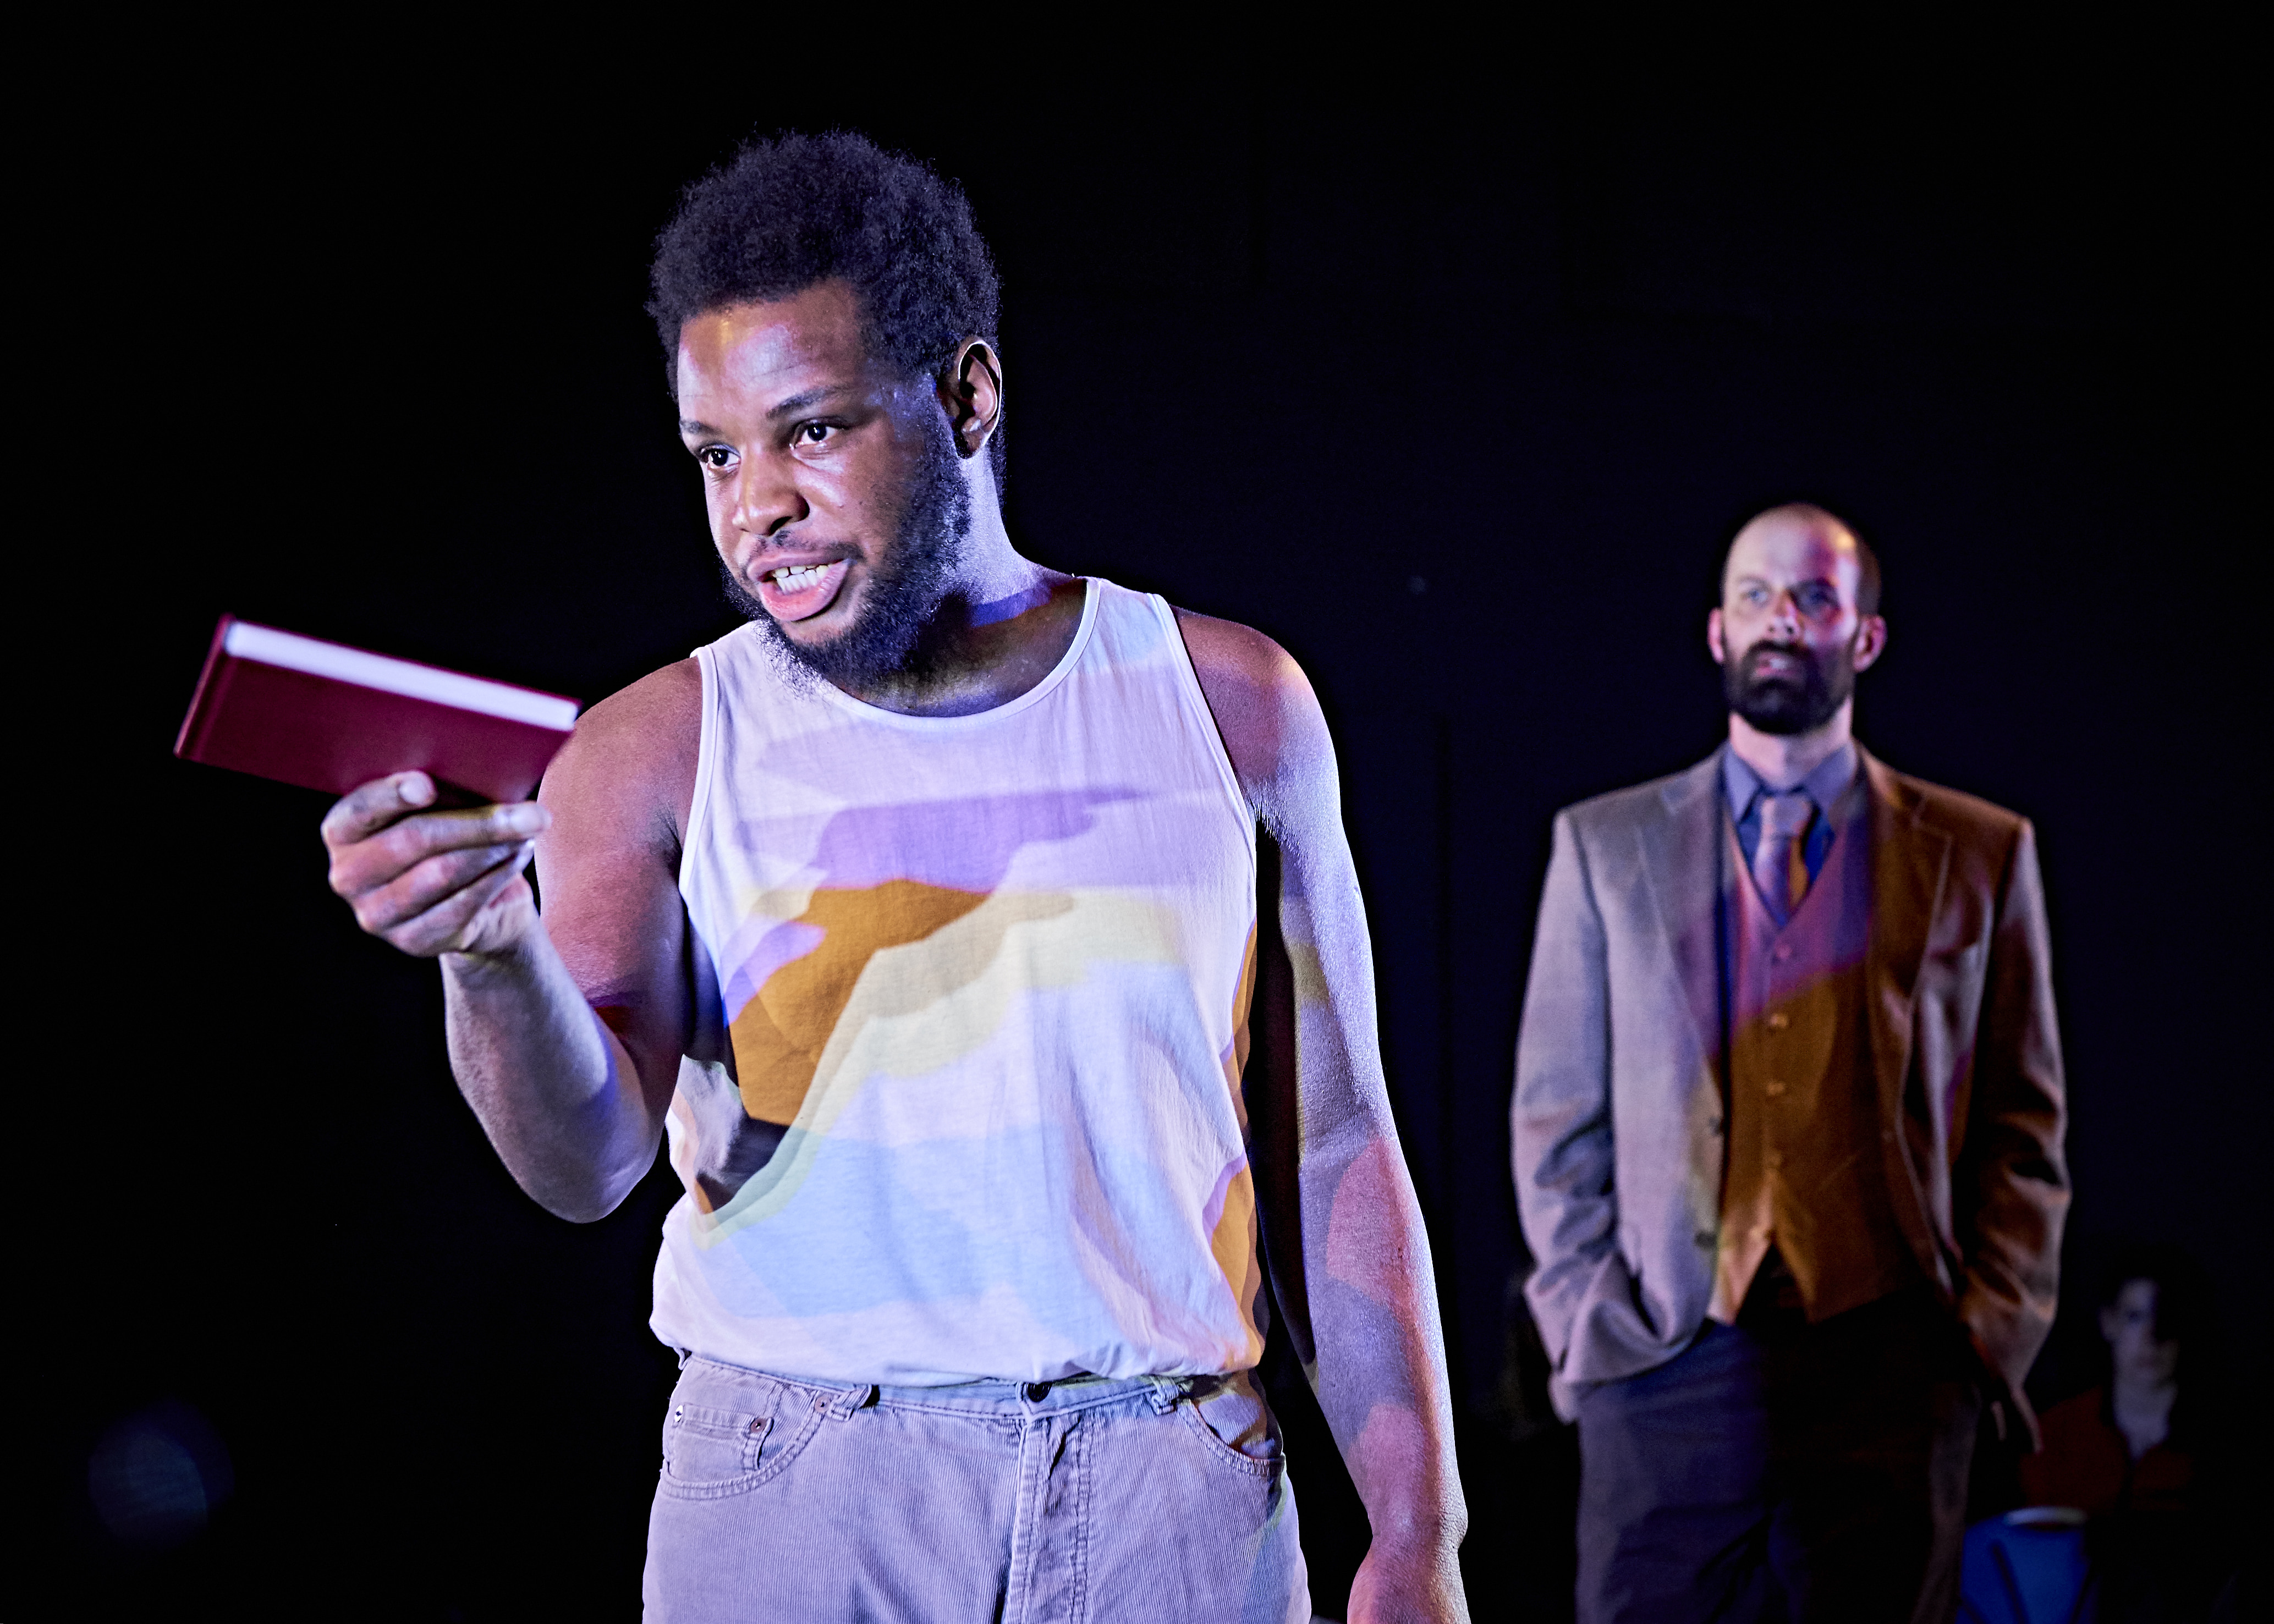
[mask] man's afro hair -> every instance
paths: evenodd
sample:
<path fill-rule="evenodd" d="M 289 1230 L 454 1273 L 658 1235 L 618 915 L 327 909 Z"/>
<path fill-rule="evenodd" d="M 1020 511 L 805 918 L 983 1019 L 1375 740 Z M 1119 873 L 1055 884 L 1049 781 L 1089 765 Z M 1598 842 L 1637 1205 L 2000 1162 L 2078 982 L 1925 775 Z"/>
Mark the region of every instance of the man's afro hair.
<path fill-rule="evenodd" d="M 996 340 L 1000 287 L 994 264 L 961 191 L 915 160 L 884 151 L 860 133 L 835 132 L 753 141 L 686 191 L 678 212 L 657 239 L 650 304 L 675 387 L 675 356 L 683 323 L 724 304 L 786 297 L 826 280 L 843 279 L 857 295 L 870 352 L 907 378 L 937 373 L 965 337 Z"/>

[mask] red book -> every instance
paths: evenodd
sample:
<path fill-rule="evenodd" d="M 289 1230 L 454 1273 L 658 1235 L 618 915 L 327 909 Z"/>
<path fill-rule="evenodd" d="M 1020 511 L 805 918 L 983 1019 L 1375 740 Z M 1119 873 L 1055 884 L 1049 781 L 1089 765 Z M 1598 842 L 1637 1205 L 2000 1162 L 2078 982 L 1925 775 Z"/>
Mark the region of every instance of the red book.
<path fill-rule="evenodd" d="M 320 641 L 223 616 L 217 627 L 200 683 L 175 746 L 177 756 L 338 794 L 393 772 L 421 769 L 442 786 L 491 801 L 525 800 L 573 728 L 577 705 L 567 698 Z"/>

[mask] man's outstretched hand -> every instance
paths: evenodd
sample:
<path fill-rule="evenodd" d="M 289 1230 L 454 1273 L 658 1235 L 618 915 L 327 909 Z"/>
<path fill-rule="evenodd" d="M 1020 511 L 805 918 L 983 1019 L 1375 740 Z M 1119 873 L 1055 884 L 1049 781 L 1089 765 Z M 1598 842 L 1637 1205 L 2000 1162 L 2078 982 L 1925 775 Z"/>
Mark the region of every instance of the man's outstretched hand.
<path fill-rule="evenodd" d="M 442 809 L 426 774 L 405 771 L 362 786 L 335 804 L 322 823 L 333 889 L 350 904 L 362 928 L 411 956 L 440 959 L 449 1057 L 456 1082 L 516 1183 L 548 1210 L 576 1222 L 591 1222 L 610 1213 L 652 1164 L 669 1094 L 650 1101 L 629 1051 L 591 1008 L 538 915 L 534 891 L 523 873 L 553 815 L 535 802 Z M 651 1064 L 656 1076 L 676 1075 Z"/>
<path fill-rule="evenodd" d="M 538 920 L 534 894 L 523 872 L 534 851 L 534 837 L 549 826 L 552 814 L 534 801 L 435 811 L 436 786 L 424 772 L 410 771 L 365 784 L 336 802 L 322 821 L 321 834 L 330 856 L 329 885 L 350 905 L 362 929 L 414 957 L 433 958 L 448 952 L 490 954 L 508 951 L 524 939 Z"/>

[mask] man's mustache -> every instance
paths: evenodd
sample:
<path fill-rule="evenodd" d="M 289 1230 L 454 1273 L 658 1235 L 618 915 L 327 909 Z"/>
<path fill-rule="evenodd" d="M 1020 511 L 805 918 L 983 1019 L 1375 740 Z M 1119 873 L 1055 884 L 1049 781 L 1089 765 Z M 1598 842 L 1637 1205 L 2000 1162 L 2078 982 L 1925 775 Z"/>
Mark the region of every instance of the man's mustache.
<path fill-rule="evenodd" d="M 1804 673 L 1815 671 L 1818 663 L 1813 652 L 1803 645 L 1769 643 L 1758 643 L 1747 651 L 1741 660 L 1740 673 L 1748 681 L 1762 680 L 1758 663 L 1766 656 L 1781 656 L 1797 663 Z M 1791 680 L 1784 673 L 1779 673 L 1767 680 Z M 1795 678 L 1802 673 L 1791 673 Z"/>

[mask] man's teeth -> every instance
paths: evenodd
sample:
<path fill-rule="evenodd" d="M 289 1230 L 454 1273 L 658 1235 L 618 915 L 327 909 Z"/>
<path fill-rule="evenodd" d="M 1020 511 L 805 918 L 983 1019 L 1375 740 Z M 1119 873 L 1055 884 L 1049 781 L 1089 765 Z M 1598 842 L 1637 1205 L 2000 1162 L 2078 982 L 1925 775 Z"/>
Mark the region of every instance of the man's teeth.
<path fill-rule="evenodd" d="M 825 565 L 785 567 L 770 573 L 772 578 L 779 590 L 793 592 L 799 591 L 819 584 L 830 566 Z"/>

